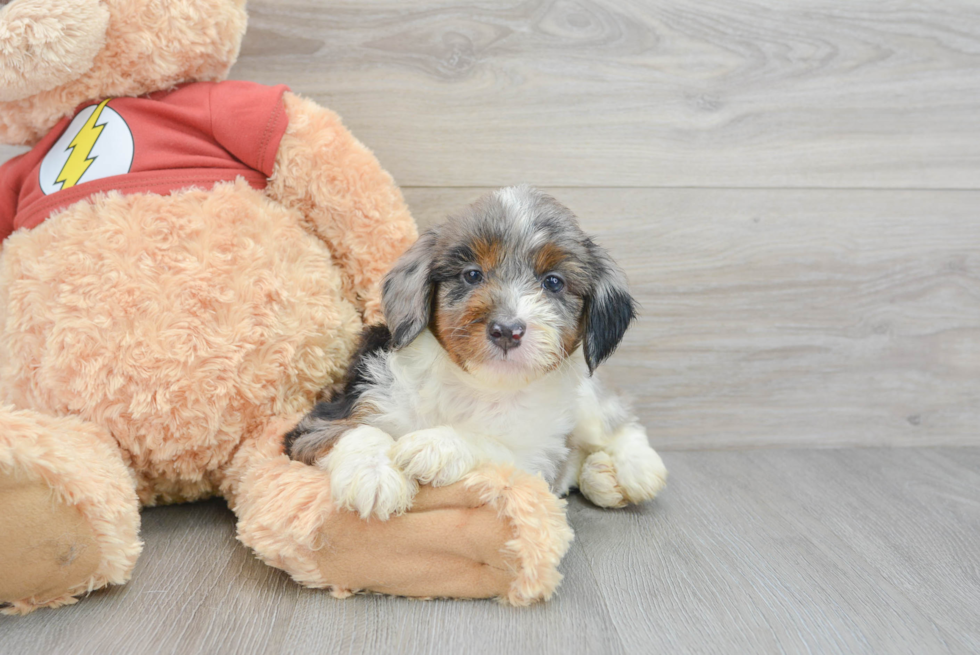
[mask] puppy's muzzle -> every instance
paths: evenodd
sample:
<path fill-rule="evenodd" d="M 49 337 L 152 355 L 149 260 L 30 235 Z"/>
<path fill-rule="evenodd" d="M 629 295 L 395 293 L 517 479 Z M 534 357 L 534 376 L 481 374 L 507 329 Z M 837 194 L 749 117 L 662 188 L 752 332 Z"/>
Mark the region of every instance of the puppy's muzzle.
<path fill-rule="evenodd" d="M 494 344 L 506 352 L 519 346 L 526 331 L 526 325 L 521 321 L 506 322 L 500 321 L 491 321 L 488 325 L 487 329 L 488 337 Z"/>

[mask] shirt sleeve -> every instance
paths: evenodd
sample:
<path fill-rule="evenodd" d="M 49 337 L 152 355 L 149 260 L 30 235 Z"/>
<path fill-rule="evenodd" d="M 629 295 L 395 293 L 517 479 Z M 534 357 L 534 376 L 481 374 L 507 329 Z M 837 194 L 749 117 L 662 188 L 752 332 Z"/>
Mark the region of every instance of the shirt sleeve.
<path fill-rule="evenodd" d="M 286 85 L 268 86 L 246 81 L 225 81 L 212 86 L 210 93 L 210 106 L 212 134 L 216 141 L 244 164 L 263 173 L 269 178 L 272 174 L 279 145 L 289 123 L 281 96 L 289 89 Z"/>
<path fill-rule="evenodd" d="M 17 181 L 15 177 L 16 162 L 23 156 L 21 155 L 10 160 L 0 166 L 0 242 L 6 239 L 14 230 L 14 222 L 18 201 Z"/>

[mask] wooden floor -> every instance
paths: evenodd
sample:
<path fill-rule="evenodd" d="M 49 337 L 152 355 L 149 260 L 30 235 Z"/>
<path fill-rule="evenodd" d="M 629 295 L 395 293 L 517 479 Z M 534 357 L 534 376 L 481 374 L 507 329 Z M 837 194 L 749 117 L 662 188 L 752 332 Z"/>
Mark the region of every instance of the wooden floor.
<path fill-rule="evenodd" d="M 321 592 L 304 589 L 262 563 L 234 539 L 234 518 L 220 501 L 144 511 L 145 550 L 129 585 L 96 593 L 71 607 L 0 621 L 0 653 L 135 653 L 187 655 L 198 653 L 561 653 L 565 654 L 648 653 L 980 653 L 980 560 L 980 449 L 902 449 L 764 450 L 737 452 L 674 452 L 664 455 L 673 477 L 667 494 L 651 504 L 618 511 L 601 510 L 574 496 L 568 513 L 577 537 L 561 568 L 566 578 L 554 601 L 525 609 L 506 608 L 489 601 L 419 601 L 373 595 L 336 600 Z"/>
<path fill-rule="evenodd" d="M 338 111 L 399 182 L 420 225 L 429 225 L 491 188 L 521 181 L 544 187 L 573 209 L 626 269 L 642 308 L 641 318 L 602 373 L 631 396 L 672 473 L 667 492 L 650 506 L 606 513 L 573 498 L 569 514 L 578 536 L 563 564 L 566 580 L 554 602 L 519 611 L 484 602 L 418 602 L 376 596 L 339 601 L 297 586 L 234 542 L 234 519 L 220 502 L 145 511 L 143 535 L 148 545 L 129 586 L 96 593 L 74 607 L 0 621 L 0 653 L 115 652 L 180 653 L 372 652 L 615 653 L 665 652 L 980 653 L 980 229 L 980 4 L 972 0 L 883 2 L 707 0 L 532 0 L 402 1 L 250 0 L 251 23 L 233 78 L 283 84 Z M 20 150 L 0 147 L 0 162 Z"/>

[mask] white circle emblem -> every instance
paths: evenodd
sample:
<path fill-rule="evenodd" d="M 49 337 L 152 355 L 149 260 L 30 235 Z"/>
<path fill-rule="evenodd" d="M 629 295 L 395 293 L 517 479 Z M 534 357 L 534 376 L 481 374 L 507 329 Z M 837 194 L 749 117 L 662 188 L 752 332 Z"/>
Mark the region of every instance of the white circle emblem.
<path fill-rule="evenodd" d="M 122 117 L 107 104 L 111 99 L 84 109 L 73 119 L 67 129 L 45 156 L 40 167 L 39 181 L 42 191 L 47 195 L 85 182 L 128 173 L 132 165 L 134 152 L 134 142 L 131 130 Z"/>

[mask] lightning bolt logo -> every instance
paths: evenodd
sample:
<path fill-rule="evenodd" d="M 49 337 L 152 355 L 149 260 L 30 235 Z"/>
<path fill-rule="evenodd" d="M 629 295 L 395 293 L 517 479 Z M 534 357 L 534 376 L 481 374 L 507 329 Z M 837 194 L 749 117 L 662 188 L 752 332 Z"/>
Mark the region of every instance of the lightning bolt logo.
<path fill-rule="evenodd" d="M 89 157 L 93 148 L 101 135 L 105 125 L 96 125 L 106 105 L 112 99 L 106 99 L 99 104 L 74 138 L 69 145 L 71 153 L 61 170 L 55 182 L 62 184 L 62 190 L 75 186 L 97 157 Z"/>

